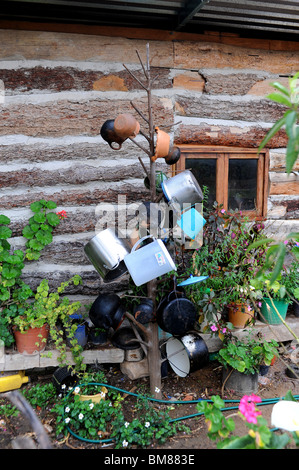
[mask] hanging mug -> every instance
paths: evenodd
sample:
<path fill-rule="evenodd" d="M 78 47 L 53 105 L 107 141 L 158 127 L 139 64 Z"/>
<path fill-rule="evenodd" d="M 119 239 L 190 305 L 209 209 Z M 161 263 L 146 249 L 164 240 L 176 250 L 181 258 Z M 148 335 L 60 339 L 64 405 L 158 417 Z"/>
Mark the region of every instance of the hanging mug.
<path fill-rule="evenodd" d="M 133 115 L 126 113 L 118 115 L 114 122 L 114 130 L 117 135 L 121 138 L 125 139 L 130 138 L 134 138 L 138 134 L 140 129 L 140 125 Z"/>
<path fill-rule="evenodd" d="M 114 120 L 110 119 L 112 120 L 108 120 L 102 125 L 100 133 L 102 137 L 110 146 L 113 150 L 118 150 L 121 148 L 122 144 L 126 139 L 121 137 L 117 135 L 114 129 Z"/>

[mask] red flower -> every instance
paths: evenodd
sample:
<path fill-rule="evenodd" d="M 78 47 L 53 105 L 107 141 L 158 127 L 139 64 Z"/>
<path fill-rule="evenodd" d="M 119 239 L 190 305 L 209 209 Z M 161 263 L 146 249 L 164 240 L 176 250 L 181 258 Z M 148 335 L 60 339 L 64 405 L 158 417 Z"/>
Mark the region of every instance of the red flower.
<path fill-rule="evenodd" d="M 61 210 L 63 211 L 57 212 L 57 216 L 58 215 L 60 219 L 63 219 L 67 217 L 67 214 L 65 210 Z"/>

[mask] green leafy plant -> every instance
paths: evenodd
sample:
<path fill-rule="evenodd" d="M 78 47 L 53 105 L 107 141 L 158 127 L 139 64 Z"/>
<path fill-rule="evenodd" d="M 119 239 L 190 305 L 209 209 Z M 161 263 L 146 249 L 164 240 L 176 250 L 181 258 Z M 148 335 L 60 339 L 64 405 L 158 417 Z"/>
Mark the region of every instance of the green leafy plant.
<path fill-rule="evenodd" d="M 227 418 L 224 416 L 225 408 L 225 402 L 218 396 L 211 396 L 211 402 L 203 401 L 197 404 L 197 410 L 204 414 L 206 423 L 208 427 L 208 437 L 212 440 L 217 442 L 217 449 L 285 449 L 287 445 L 293 441 L 298 447 L 299 439 L 297 432 L 278 434 L 270 429 L 267 420 L 262 417 L 262 413 L 259 410 L 257 405 L 262 403 L 260 397 L 253 394 L 249 396 L 244 395 L 241 400 L 237 411 Z M 243 436 L 239 436 L 234 434 L 236 427 L 233 417 L 237 417 L 243 421 L 248 429 L 248 433 Z M 289 391 L 284 399 L 290 401 L 296 401 Z M 290 421 L 292 420 L 292 416 L 290 416 Z"/>
<path fill-rule="evenodd" d="M 217 360 L 227 368 L 231 368 L 245 374 L 253 374 L 259 371 L 260 364 L 270 365 L 273 358 L 278 355 L 278 343 L 274 340 L 268 341 L 264 340 L 261 336 L 253 337 L 253 331 L 249 330 L 245 338 L 241 340 L 232 335 L 231 333 L 226 336 L 222 347 L 219 351 Z"/>
<path fill-rule="evenodd" d="M 57 395 L 56 394 L 55 386 L 51 383 L 47 383 L 43 384 L 38 383 L 34 385 L 20 390 L 24 396 L 31 406 L 35 408 L 46 409 L 52 404 L 54 405 L 55 400 Z"/>
<path fill-rule="evenodd" d="M 42 199 L 31 204 L 30 208 L 34 215 L 29 219 L 29 223 L 24 228 L 22 234 L 27 239 L 26 246 L 26 258 L 29 260 L 35 260 L 39 259 L 41 252 L 45 246 L 51 243 L 53 239 L 52 233 L 55 227 L 59 224 L 61 219 L 57 213 L 49 211 L 57 208 L 56 202 L 48 201 Z"/>

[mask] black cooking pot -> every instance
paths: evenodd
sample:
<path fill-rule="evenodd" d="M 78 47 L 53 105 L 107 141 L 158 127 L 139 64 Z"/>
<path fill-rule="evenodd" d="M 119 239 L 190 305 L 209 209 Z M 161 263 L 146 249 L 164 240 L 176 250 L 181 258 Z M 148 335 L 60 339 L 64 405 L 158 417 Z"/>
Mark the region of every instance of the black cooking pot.
<path fill-rule="evenodd" d="M 145 297 L 138 305 L 134 307 L 133 314 L 134 317 L 139 323 L 144 324 L 154 320 L 154 303 L 152 299 L 146 298 Z"/>
<path fill-rule="evenodd" d="M 111 327 L 115 329 L 119 326 L 125 313 L 125 310 L 121 302 L 120 297 L 116 294 L 108 293 L 104 293 L 99 295 L 93 303 L 89 312 L 89 316 L 94 326 L 107 330 Z"/>
<path fill-rule="evenodd" d="M 113 345 L 118 348 L 125 350 L 137 349 L 141 346 L 139 342 L 136 338 L 134 331 L 129 327 L 122 327 L 117 330 L 113 335 L 110 340 Z"/>
<path fill-rule="evenodd" d="M 179 336 L 183 335 L 193 328 L 196 320 L 197 310 L 195 305 L 190 300 L 186 298 L 185 292 L 177 287 L 176 289 L 171 292 L 165 297 L 162 299 L 157 309 L 157 322 L 161 329 L 175 336 Z"/>

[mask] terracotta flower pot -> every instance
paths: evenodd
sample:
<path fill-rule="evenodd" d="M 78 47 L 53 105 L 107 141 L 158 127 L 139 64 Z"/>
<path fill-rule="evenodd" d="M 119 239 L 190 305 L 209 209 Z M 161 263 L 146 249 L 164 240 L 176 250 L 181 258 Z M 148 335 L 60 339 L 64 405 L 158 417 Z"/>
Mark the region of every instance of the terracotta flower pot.
<path fill-rule="evenodd" d="M 241 328 L 239 329 L 245 328 L 246 323 L 250 321 L 254 318 L 254 312 L 253 310 L 249 311 L 248 310 L 247 304 L 243 303 L 239 303 L 235 302 L 237 303 L 231 304 L 228 308 L 228 321 L 232 323 L 235 327 L 236 328 Z"/>
<path fill-rule="evenodd" d="M 46 345 L 46 341 L 42 341 L 43 339 L 47 340 L 49 332 L 49 328 L 48 324 L 44 324 L 41 328 L 30 328 L 24 332 L 19 331 L 14 325 L 13 330 L 15 339 L 18 352 L 24 355 L 34 355 L 38 354 L 44 350 Z"/>
<path fill-rule="evenodd" d="M 118 115 L 114 122 L 114 130 L 116 134 L 120 137 L 124 139 L 130 138 L 134 138 L 138 134 L 140 129 L 140 125 L 138 121 L 136 120 L 134 116 L 128 113 L 126 113 Z"/>
<path fill-rule="evenodd" d="M 154 161 L 158 158 L 164 158 L 168 156 L 170 147 L 170 135 L 165 132 L 161 130 L 156 125 L 155 129 L 156 135 L 157 133 L 155 151 L 155 155 L 151 157 L 151 160 Z"/>

